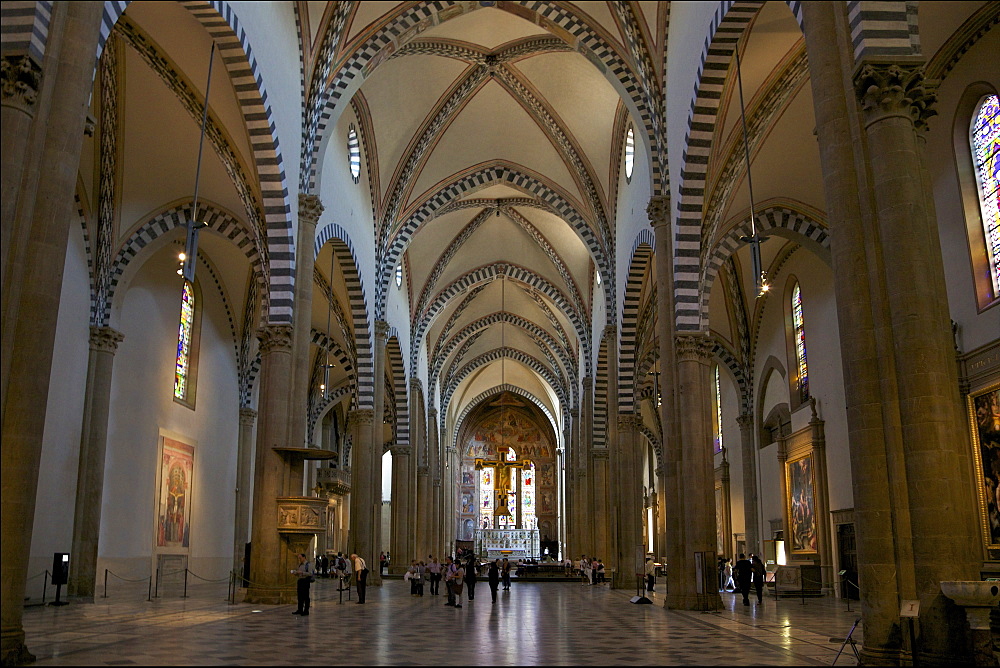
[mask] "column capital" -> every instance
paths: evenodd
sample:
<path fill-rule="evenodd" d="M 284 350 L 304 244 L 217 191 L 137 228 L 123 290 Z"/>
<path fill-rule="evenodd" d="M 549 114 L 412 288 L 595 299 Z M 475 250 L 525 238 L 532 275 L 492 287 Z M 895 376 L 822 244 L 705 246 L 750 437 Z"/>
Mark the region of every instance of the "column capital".
<path fill-rule="evenodd" d="M 658 464 L 655 469 L 654 472 L 657 477 L 663 477 L 666 472 L 666 468 L 664 464 Z"/>
<path fill-rule="evenodd" d="M 586 375 L 582 377 L 581 381 L 584 388 L 592 387 L 594 382 L 594 376 Z"/>
<path fill-rule="evenodd" d="M 2 106 L 15 108 L 30 116 L 34 114 L 34 107 L 41 84 L 42 74 L 42 69 L 34 60 L 26 55 L 21 56 L 3 56 L 0 60 L 2 66 Z"/>
<path fill-rule="evenodd" d="M 752 427 L 754 422 L 753 415 L 749 413 L 742 413 L 737 418 L 737 423 L 741 429 L 748 429 Z"/>
<path fill-rule="evenodd" d="M 414 392 L 418 392 L 422 390 L 422 384 L 419 378 L 415 377 L 411 377 L 409 380 L 409 386 L 410 390 Z"/>
<path fill-rule="evenodd" d="M 262 355 L 272 352 L 290 352 L 292 348 L 293 328 L 291 325 L 266 325 L 258 330 L 257 336 L 260 342 L 260 352 Z"/>
<path fill-rule="evenodd" d="M 374 326 L 374 331 L 376 339 L 377 340 L 381 339 L 383 341 L 387 339 L 390 328 L 389 324 L 383 320 L 376 320 Z"/>
<path fill-rule="evenodd" d="M 374 410 L 370 409 L 357 409 L 347 412 L 348 424 L 370 425 L 374 424 Z"/>
<path fill-rule="evenodd" d="M 670 220 L 670 197 L 667 195 L 651 196 L 646 211 L 651 226 L 656 227 L 669 224 Z"/>
<path fill-rule="evenodd" d="M 427 465 L 418 465 L 417 470 L 417 476 L 429 476 L 430 471 L 430 467 Z"/>
<path fill-rule="evenodd" d="M 605 324 L 603 331 L 603 336 L 608 336 L 609 335 L 613 337 L 617 340 L 618 329 L 616 324 L 612 323 Z"/>
<path fill-rule="evenodd" d="M 676 355 L 679 361 L 697 361 L 703 363 L 708 363 L 712 356 L 714 347 L 714 342 L 710 337 L 703 334 L 698 333 L 696 334 L 675 334 Z"/>
<path fill-rule="evenodd" d="M 124 334 L 110 327 L 97 327 L 91 326 L 89 339 L 90 349 L 99 352 L 107 352 L 113 354 L 117 351 L 118 344 L 122 342 L 124 338 Z"/>
<path fill-rule="evenodd" d="M 315 226 L 324 210 L 325 210 L 319 197 L 313 194 L 298 193 L 298 218 L 300 223 L 310 224 Z"/>
<path fill-rule="evenodd" d="M 609 452 L 607 448 L 593 448 L 591 452 L 592 457 L 596 459 L 608 459 L 609 455 Z"/>
<path fill-rule="evenodd" d="M 436 417 L 438 412 L 436 408 L 435 407 L 431 407 L 427 409 L 427 411 L 429 418 L 434 418 Z"/>
<path fill-rule="evenodd" d="M 571 418 L 576 419 L 579 417 L 579 410 L 576 408 L 572 408 L 568 411 Z"/>
<path fill-rule="evenodd" d="M 932 108 L 937 99 L 936 86 L 924 80 L 924 66 L 904 66 L 897 64 L 883 64 L 867 63 L 854 75 L 855 92 L 861 107 L 866 126 L 893 116 L 909 118 L 917 128 L 926 128 L 927 120 L 938 113 Z"/>
<path fill-rule="evenodd" d="M 258 414 L 256 410 L 248 407 L 241 407 L 239 410 L 239 420 L 241 426 L 252 426 Z"/>
<path fill-rule="evenodd" d="M 641 419 L 636 415 L 632 413 L 620 413 L 618 416 L 618 424 L 619 430 L 637 431 L 641 423 Z"/>

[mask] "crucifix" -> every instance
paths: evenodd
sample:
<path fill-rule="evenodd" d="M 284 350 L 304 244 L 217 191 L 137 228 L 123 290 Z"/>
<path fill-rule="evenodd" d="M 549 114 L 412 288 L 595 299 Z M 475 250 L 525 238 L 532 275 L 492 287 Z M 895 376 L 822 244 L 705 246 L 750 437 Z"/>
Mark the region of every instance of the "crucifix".
<path fill-rule="evenodd" d="M 495 489 L 496 499 L 494 511 L 494 517 L 506 516 L 511 517 L 507 501 L 510 494 L 512 469 L 528 469 L 531 465 L 530 460 L 506 461 L 504 456 L 499 456 L 494 460 L 483 459 L 479 458 L 475 459 L 475 469 L 491 468 L 495 469 Z"/>

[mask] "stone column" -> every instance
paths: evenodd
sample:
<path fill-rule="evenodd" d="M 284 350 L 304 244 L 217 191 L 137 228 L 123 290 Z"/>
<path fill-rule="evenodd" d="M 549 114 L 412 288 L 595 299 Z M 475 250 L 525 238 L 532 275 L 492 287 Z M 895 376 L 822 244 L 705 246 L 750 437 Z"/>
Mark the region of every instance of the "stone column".
<path fill-rule="evenodd" d="M 71 595 L 92 598 L 94 594 L 102 511 L 103 485 L 111 393 L 112 373 L 115 352 L 124 335 L 111 327 L 90 327 L 90 347 L 77 484 L 70 566 L 71 572 L 68 591 Z"/>
<path fill-rule="evenodd" d="M 682 547 L 680 551 L 678 567 L 677 586 L 671 580 L 667 600 L 668 607 L 681 609 L 712 610 L 722 607 L 716 586 L 707 586 L 699 593 L 695 553 L 710 553 L 704 565 L 710 572 L 703 579 L 710 585 L 714 582 L 716 538 L 716 523 L 714 497 L 714 471 L 712 448 L 710 372 L 712 349 L 711 339 L 705 335 L 694 334 L 676 336 L 678 423 L 679 431 L 681 507 L 677 510 L 683 513 Z"/>
<path fill-rule="evenodd" d="M 829 501 L 829 488 L 825 441 L 825 421 L 818 417 L 815 397 L 810 397 L 811 418 L 809 423 L 810 427 L 815 469 L 816 491 L 817 545 L 820 561 L 823 589 L 832 594 L 834 590 L 832 537 Z"/>
<path fill-rule="evenodd" d="M 867 63 L 853 78 L 861 106 L 870 159 L 870 170 L 881 247 L 897 379 L 917 589 L 920 600 L 921 635 L 917 649 L 922 661 L 946 663 L 963 652 L 960 615 L 940 592 L 940 581 L 978 579 L 978 557 L 969 536 L 975 535 L 975 508 L 968 503 L 967 478 L 962 468 L 966 440 L 954 438 L 958 432 L 955 381 L 953 345 L 939 244 L 930 242 L 938 224 L 927 212 L 914 122 L 935 100 L 923 87 L 923 68 Z"/>
<path fill-rule="evenodd" d="M 731 499 L 731 483 L 730 466 L 726 454 L 726 447 L 722 448 L 723 459 L 720 465 L 720 480 L 722 492 L 721 512 L 723 516 L 717 517 L 717 521 L 722 539 L 722 554 L 730 555 L 734 540 L 732 528 Z M 747 555 L 752 552 L 748 548 Z M 759 556 L 759 552 L 753 552 Z"/>
<path fill-rule="evenodd" d="M 267 325 L 259 331 L 261 363 L 258 424 L 255 460 L 251 541 L 250 583 L 245 600 L 252 603 L 284 603 L 295 599 L 294 581 L 288 573 L 296 562 L 287 544 L 279 535 L 276 499 L 284 495 L 287 466 L 285 459 L 273 448 L 288 446 L 288 417 L 291 391 L 290 384 L 292 361 L 292 327 L 287 325 Z"/>
<path fill-rule="evenodd" d="M 582 380 L 582 392 L 579 430 L 577 431 L 579 442 L 577 457 L 577 476 L 578 486 L 576 511 L 578 531 L 575 552 L 570 556 L 577 558 L 583 554 L 593 555 L 595 550 L 593 524 L 593 516 L 591 504 L 592 496 L 591 490 L 594 468 L 592 457 L 593 442 L 594 380 L 592 376 L 584 376 Z"/>
<path fill-rule="evenodd" d="M 350 526 L 348 540 L 348 550 L 361 556 L 367 563 L 377 565 L 374 569 L 369 566 L 369 570 L 373 573 L 378 570 L 377 566 L 378 550 L 373 525 L 374 515 L 371 511 L 373 503 L 373 497 L 380 496 L 380 492 L 371 487 L 372 470 L 373 464 L 372 427 L 375 412 L 370 409 L 359 409 L 348 412 L 348 430 L 352 440 L 351 455 L 351 497 Z"/>
<path fill-rule="evenodd" d="M 741 455 L 743 479 L 743 499 L 745 523 L 744 529 L 747 553 L 762 554 L 762 545 L 760 541 L 757 479 L 756 451 L 753 432 L 754 419 L 752 414 L 745 413 L 738 416 L 737 421 L 740 429 L 741 441 Z"/>
<path fill-rule="evenodd" d="M 457 534 L 456 491 L 457 461 L 456 448 L 449 444 L 445 449 L 445 455 L 446 467 L 444 475 L 442 492 L 443 498 L 443 519 L 445 554 L 455 555 L 455 541 Z"/>
<path fill-rule="evenodd" d="M 234 554 L 233 567 L 239 571 L 242 577 L 246 543 L 250 541 L 250 513 L 252 496 L 251 477 L 251 471 L 254 453 L 254 427 L 258 412 L 248 407 L 240 407 L 239 412 L 239 425 L 236 498 L 235 507 Z"/>
<path fill-rule="evenodd" d="M 315 234 L 316 226 L 324 208 L 317 195 L 299 193 L 298 198 L 298 224 L 296 242 L 294 317 L 292 391 L 291 409 L 289 415 L 289 447 L 308 447 L 306 440 L 311 370 L 310 366 L 313 280 L 315 261 Z M 295 494 L 301 493 L 303 471 L 298 467 L 294 467 L 290 484 L 290 491 Z M 295 486 L 295 476 L 299 478 L 299 486 Z"/>
<path fill-rule="evenodd" d="M 639 441 L 641 437 L 638 420 L 634 414 L 619 414 L 615 457 L 617 461 L 616 481 L 614 486 L 616 531 L 614 548 L 615 568 L 612 584 L 614 588 L 630 589 L 636 585 L 636 573 L 643 571 L 645 553 L 643 536 L 644 514 L 641 486 L 642 471 Z M 637 562 L 637 552 L 642 555 L 642 561 Z"/>
<path fill-rule="evenodd" d="M 391 531 L 390 554 L 392 558 L 388 573 L 401 575 L 408 569 L 410 560 L 416 556 L 410 551 L 411 538 L 414 527 L 410 512 L 410 497 L 412 493 L 409 474 L 412 447 L 394 444 L 392 448 L 392 478 Z"/>
<path fill-rule="evenodd" d="M 386 353 L 389 324 L 383 320 L 376 320 L 374 328 L 373 364 L 374 384 L 374 414 L 372 442 L 373 458 L 370 483 L 373 493 L 371 512 L 373 513 L 373 549 L 372 558 L 377 559 L 379 553 L 387 548 L 382 542 L 381 494 L 382 486 L 382 457 L 384 453 L 385 373 Z M 368 585 L 381 586 L 381 575 L 377 567 L 371 570 L 368 581 Z"/>
<path fill-rule="evenodd" d="M 427 512 L 429 519 L 429 540 L 430 550 L 427 554 L 432 554 L 441 560 L 440 516 L 441 472 L 442 467 L 438 443 L 437 410 L 433 407 L 428 407 L 427 412 L 428 461 L 431 490 L 430 488 L 430 504 Z M 429 397 L 433 398 L 433 387 Z"/>
<path fill-rule="evenodd" d="M 40 107 L 49 110 L 44 124 L 34 123 L 32 141 L 11 158 L 27 162 L 30 169 L 33 150 L 38 149 L 38 170 L 25 169 L 23 183 L 11 187 L 21 192 L 10 235 L 23 238 L 24 246 L 17 259 L 10 255 L 3 279 L 2 357 L 2 424 L 0 472 L 3 492 L 3 517 L 0 544 L 0 645 L 3 665 L 34 660 L 24 643 L 22 614 L 37 491 L 37 482 L 57 320 L 68 237 L 88 100 L 92 87 L 96 48 L 103 6 L 95 3 L 56 3 L 53 10 Z M 3 125 L 3 152 L 7 153 L 10 125 Z M 15 176 L 4 171 L 1 177 L 5 184 Z M 8 386 L 18 389 L 8 397 Z"/>
<path fill-rule="evenodd" d="M 614 515 L 613 498 L 611 492 L 611 481 L 617 481 L 617 463 L 618 399 L 618 334 L 616 325 L 610 324 L 605 326 L 603 338 L 607 343 L 606 437 L 603 447 L 593 450 L 599 456 L 595 460 L 595 473 L 592 486 L 593 492 L 592 500 L 594 511 L 594 546 L 597 556 L 615 554 L 615 533 L 618 527 L 611 524 Z M 598 471 L 598 467 L 603 467 L 603 471 Z"/>
<path fill-rule="evenodd" d="M 780 497 L 782 505 L 782 532 L 786 545 L 790 545 L 790 519 L 788 516 L 788 503 L 787 505 L 788 493 L 786 467 L 788 456 L 786 436 L 778 436 L 776 441 L 777 445 L 777 460 L 779 472 L 779 479 Z"/>
<path fill-rule="evenodd" d="M 855 147 L 862 142 L 857 107 L 853 102 L 850 77 L 854 64 L 849 27 L 844 11 L 834 3 L 804 2 L 802 8 L 825 196 L 832 237 L 832 263 L 841 348 L 855 510 L 863 634 L 862 658 L 866 664 L 898 663 L 902 630 L 899 623 L 899 599 L 914 598 L 912 563 L 902 467 L 896 456 L 901 447 L 896 400 L 895 372 L 881 297 L 877 309 L 872 300 L 881 294 L 876 275 L 880 261 L 869 231 L 874 228 L 868 198 L 859 198 L 858 192 L 867 192 L 864 155 L 856 155 Z"/>
<path fill-rule="evenodd" d="M 579 410 L 571 407 L 563 460 L 563 474 L 560 484 L 563 489 L 564 503 L 564 513 L 562 520 L 564 527 L 564 537 L 562 546 L 563 558 L 579 552 L 579 536 L 580 527 L 578 513 L 579 478 L 577 476 L 578 466 L 577 462 L 579 454 Z"/>
<path fill-rule="evenodd" d="M 666 518 L 668 510 L 665 499 L 665 466 L 661 464 L 655 468 L 656 482 L 656 492 L 654 502 L 654 515 L 656 528 L 655 555 L 657 559 L 665 558 L 667 551 L 667 541 Z"/>

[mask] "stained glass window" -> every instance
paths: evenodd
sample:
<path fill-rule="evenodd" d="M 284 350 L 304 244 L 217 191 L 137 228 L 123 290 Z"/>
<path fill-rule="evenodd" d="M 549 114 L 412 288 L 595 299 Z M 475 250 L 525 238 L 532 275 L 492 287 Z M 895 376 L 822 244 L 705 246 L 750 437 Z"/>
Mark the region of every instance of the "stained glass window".
<path fill-rule="evenodd" d="M 722 451 L 723 443 L 722 420 L 721 401 L 720 371 L 717 364 L 714 371 L 715 397 L 716 418 L 714 446 L 714 453 L 718 453 Z"/>
<path fill-rule="evenodd" d="M 480 529 L 492 529 L 493 525 L 494 481 L 493 482 L 494 470 L 491 468 L 483 468 L 480 472 L 480 482 L 479 525 Z"/>
<path fill-rule="evenodd" d="M 516 529 L 517 516 L 518 480 L 517 469 L 511 470 L 510 493 L 507 500 L 507 505 L 510 515 L 498 517 L 497 522 L 499 529 Z M 508 448 L 504 459 L 509 462 L 518 459 L 513 448 Z"/>
<path fill-rule="evenodd" d="M 522 481 L 521 496 L 522 518 L 522 529 L 537 529 L 537 519 L 535 507 L 535 467 L 533 463 L 529 467 L 520 471 Z"/>
<path fill-rule="evenodd" d="M 1000 106 L 997 95 L 988 95 L 982 102 L 972 124 L 971 133 L 972 154 L 979 190 L 980 206 L 985 235 L 986 250 L 989 261 L 989 269 L 994 298 L 1000 297 L 1000 205 L 998 201 L 1000 185 Z"/>
<path fill-rule="evenodd" d="M 350 169 L 355 184 L 359 181 L 361 169 L 361 160 L 359 139 L 356 131 L 352 124 L 349 129 L 348 136 L 348 145 Z"/>
<path fill-rule="evenodd" d="M 633 128 L 630 126 L 627 131 L 625 141 L 625 154 L 624 158 L 625 174 L 627 180 L 630 181 L 633 172 L 634 166 L 635 145 Z"/>
<path fill-rule="evenodd" d="M 195 308 L 194 288 L 191 282 L 184 280 L 177 347 L 176 353 L 175 374 L 174 396 L 183 401 L 188 398 L 191 345 Z"/>
<path fill-rule="evenodd" d="M 802 305 L 800 284 L 796 282 L 793 287 L 791 301 L 797 369 L 797 384 L 800 400 L 804 401 L 809 397 L 808 374 Z"/>
<path fill-rule="evenodd" d="M 397 288 L 401 286 L 402 282 L 403 274 L 402 264 L 398 264 L 395 270 L 395 283 Z"/>

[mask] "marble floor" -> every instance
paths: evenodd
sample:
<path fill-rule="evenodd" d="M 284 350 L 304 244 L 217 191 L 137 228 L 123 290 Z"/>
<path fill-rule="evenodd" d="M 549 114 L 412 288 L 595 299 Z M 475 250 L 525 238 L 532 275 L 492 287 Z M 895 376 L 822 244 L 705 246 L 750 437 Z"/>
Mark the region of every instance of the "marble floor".
<path fill-rule="evenodd" d="M 36 606 L 25 608 L 24 621 L 28 647 L 37 656 L 37 665 L 326 665 L 339 664 L 438 665 L 831 665 L 859 614 L 856 603 L 850 613 L 844 601 L 832 599 L 769 599 L 746 608 L 734 594 L 722 594 L 724 610 L 713 614 L 664 610 L 660 592 L 652 593 L 653 605 L 633 605 L 629 600 L 634 592 L 570 583 L 514 583 L 510 592 L 499 592 L 497 604 L 492 604 L 487 583 L 478 584 L 475 600 L 458 609 L 444 606 L 445 596 L 410 597 L 408 583 L 388 579 L 382 587 L 369 587 L 366 605 L 342 599 L 335 580 L 320 580 L 312 588 L 313 607 L 308 617 L 293 616 L 293 605 L 265 607 L 227 603 L 225 584 L 193 587 L 187 599 L 168 594 L 147 602 L 147 590 L 122 586 L 94 604 L 76 603 L 62 607 Z M 856 664 L 849 645 L 835 665 Z M 860 624 L 853 637 L 861 641 Z"/>

